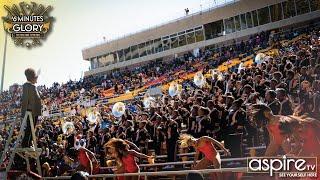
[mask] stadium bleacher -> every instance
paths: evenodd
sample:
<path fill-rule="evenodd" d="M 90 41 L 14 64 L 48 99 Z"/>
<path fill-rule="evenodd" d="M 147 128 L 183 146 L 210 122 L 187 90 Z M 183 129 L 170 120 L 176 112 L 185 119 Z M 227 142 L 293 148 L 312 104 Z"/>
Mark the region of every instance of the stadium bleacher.
<path fill-rule="evenodd" d="M 261 33 L 250 36 L 248 40 L 211 50 L 203 50 L 198 57 L 189 54 L 172 60 L 168 62 L 152 62 L 135 69 L 115 72 L 109 75 L 87 77 L 77 82 L 71 81 L 65 84 L 54 83 L 52 87 L 39 86 L 44 106 L 44 114 L 37 126 L 38 143 L 43 150 L 41 157 L 42 164 L 49 163 L 51 168 L 47 175 L 55 179 L 61 179 L 68 178 L 72 169 L 63 159 L 64 152 L 73 146 L 74 136 L 87 141 L 87 148 L 96 154 L 101 166 L 106 170 L 113 167 L 107 168 L 103 145 L 112 137 L 122 138 L 136 143 L 144 153 L 156 153 L 156 164 L 147 164 L 141 161 L 140 167 L 145 176 L 152 176 L 151 169 L 162 173 L 154 172 L 153 176 L 162 176 L 166 174 L 170 178 L 190 168 L 194 153 L 190 150 L 185 154 L 178 154 L 177 162 L 166 162 L 166 152 L 167 122 L 169 118 L 179 123 L 179 132 L 185 131 L 197 137 L 207 135 L 225 142 L 225 146 L 233 153 L 231 158 L 222 156 L 222 168 L 231 171 L 231 167 L 241 172 L 246 165 L 246 157 L 250 156 L 263 155 L 267 143 L 259 129 L 253 125 L 248 112 L 248 104 L 254 104 L 257 99 L 269 104 L 281 100 L 273 99 L 271 103 L 265 96 L 269 91 L 275 91 L 280 88 L 285 89 L 286 95 L 285 101 L 289 101 L 296 114 L 319 118 L 320 78 L 320 36 L 319 25 L 315 24 L 291 30 L 276 33 L 271 31 Z M 10 127 L 10 120 L 20 112 L 21 87 L 17 85 L 9 91 L 1 93 L 0 98 L 1 106 L 0 117 L 0 150 L 2 153 Z M 238 99 L 243 99 L 241 106 L 245 120 L 236 127 L 230 125 L 229 120 L 232 109 L 232 103 Z M 148 90 L 155 87 L 159 87 L 162 93 L 154 104 L 147 108 L 143 104 L 143 98 Z M 111 108 L 115 102 L 125 102 L 127 106 L 126 113 L 120 118 L 116 118 L 112 115 Z M 173 81 L 183 85 L 183 91 L 180 96 L 171 97 L 168 93 L 169 86 Z M 193 83 L 193 78 L 198 71 L 204 74 L 208 85 L 200 88 Z M 70 134 L 64 134 L 60 125 L 69 121 L 74 123 L 75 131 Z M 216 69 L 223 74 L 224 80 L 212 79 L 209 70 Z M 143 128 L 147 133 L 137 138 L 133 132 L 137 132 L 141 123 L 145 123 Z M 238 145 L 226 137 L 234 133 L 242 135 L 235 141 L 242 141 Z M 262 64 L 255 63 L 255 56 L 260 53 L 266 54 Z M 87 117 L 91 114 L 96 112 L 100 114 L 93 125 Z M 163 172 L 163 166 L 174 165 L 173 172 Z M 191 127 L 192 121 L 197 123 L 196 118 L 201 118 L 205 124 L 200 124 Z M 283 115 L 287 113 L 279 110 L 273 114 Z M 113 177 L 105 174 L 91 177 Z M 243 63 L 243 69 L 238 71 L 239 63 Z M 195 106 L 200 110 L 192 112 Z M 165 99 L 170 100 L 170 103 L 164 103 Z M 89 132 L 93 132 L 93 136 L 88 136 Z M 207 109 L 209 113 L 203 114 Z M 293 77 L 288 76 L 293 72 Z M 219 130 L 214 129 L 218 126 Z"/>

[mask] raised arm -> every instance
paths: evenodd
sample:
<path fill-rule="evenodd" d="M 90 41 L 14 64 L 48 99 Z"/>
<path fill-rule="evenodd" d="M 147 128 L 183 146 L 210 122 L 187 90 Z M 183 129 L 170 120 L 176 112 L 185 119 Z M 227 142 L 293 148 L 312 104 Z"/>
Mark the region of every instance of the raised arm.
<path fill-rule="evenodd" d="M 134 150 L 129 150 L 129 153 L 133 154 L 135 157 L 148 159 L 149 158 L 153 158 L 150 156 L 148 156 L 142 153 L 140 153 Z"/>
<path fill-rule="evenodd" d="M 127 140 L 124 140 L 129 146 L 134 148 L 135 150 L 140 151 L 140 149 L 136 146 L 137 145 L 132 142 Z"/>
<path fill-rule="evenodd" d="M 89 166 L 90 170 L 89 171 L 91 172 L 89 172 L 91 176 L 93 172 L 93 163 L 91 159 L 89 153 L 88 155 L 88 151 L 85 152 L 86 157 L 89 161 L 90 168 Z"/>

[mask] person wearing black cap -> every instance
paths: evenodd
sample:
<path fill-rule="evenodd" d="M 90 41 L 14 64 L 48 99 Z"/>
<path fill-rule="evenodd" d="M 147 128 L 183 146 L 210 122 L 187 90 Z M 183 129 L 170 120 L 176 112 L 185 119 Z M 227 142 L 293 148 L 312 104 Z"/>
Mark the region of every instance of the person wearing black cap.
<path fill-rule="evenodd" d="M 26 112 L 28 111 L 32 112 L 33 121 L 34 125 L 36 125 L 37 119 L 41 114 L 41 108 L 42 110 L 41 103 L 41 99 L 35 85 L 37 82 L 38 76 L 32 68 L 29 68 L 25 70 L 25 74 L 27 81 L 23 86 L 23 92 L 21 100 L 21 114 L 23 119 L 24 117 Z M 25 130 L 25 135 L 22 141 L 22 147 L 29 147 L 32 145 L 31 142 L 31 130 L 30 121 L 27 121 L 27 126 Z"/>

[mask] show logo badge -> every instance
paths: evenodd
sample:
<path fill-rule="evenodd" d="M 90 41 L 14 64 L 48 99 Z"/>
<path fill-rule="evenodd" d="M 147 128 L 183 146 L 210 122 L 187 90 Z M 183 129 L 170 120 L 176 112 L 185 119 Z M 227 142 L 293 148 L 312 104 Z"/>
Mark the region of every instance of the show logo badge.
<path fill-rule="evenodd" d="M 7 12 L 7 16 L 3 17 L 4 29 L 10 35 L 14 42 L 18 46 L 25 47 L 29 48 L 36 47 L 41 45 L 41 41 L 45 40 L 45 39 L 50 31 L 51 23 L 53 22 L 53 18 L 49 14 L 52 9 L 52 6 L 46 6 L 32 2 L 29 4 L 24 2 L 22 2 L 17 5 L 14 4 L 11 8 L 5 5 L 4 8 Z"/>
<path fill-rule="evenodd" d="M 247 168 L 248 173 L 263 173 L 268 174 L 272 177 L 276 175 L 281 178 L 317 178 L 317 158 L 315 157 L 288 157 L 285 156 L 281 157 L 253 157 L 247 158 Z"/>

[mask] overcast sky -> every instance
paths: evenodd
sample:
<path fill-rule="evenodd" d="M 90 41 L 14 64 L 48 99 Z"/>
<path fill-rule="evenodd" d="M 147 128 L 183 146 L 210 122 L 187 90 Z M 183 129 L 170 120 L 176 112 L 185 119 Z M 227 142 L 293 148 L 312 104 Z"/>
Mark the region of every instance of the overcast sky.
<path fill-rule="evenodd" d="M 38 0 L 35 2 L 47 5 L 52 5 L 54 9 L 50 13 L 56 19 L 52 26 L 53 30 L 41 47 L 37 47 L 30 50 L 20 47 L 16 47 L 13 43 L 12 39 L 8 37 L 7 58 L 4 85 L 6 89 L 15 82 L 20 84 L 25 83 L 24 70 L 29 67 L 36 69 L 41 69 L 41 76 L 39 77 L 38 84 L 44 84 L 51 86 L 53 82 L 65 82 L 70 79 L 75 80 L 80 78 L 83 71 L 87 71 L 90 64 L 82 59 L 81 50 L 102 41 L 104 36 L 107 39 L 112 39 L 153 26 L 184 16 L 184 9 L 188 7 L 191 13 L 214 6 L 214 0 L 112 0 Z M 5 34 L 3 30 L 1 17 L 0 40 L 0 67 L 2 70 L 2 64 Z M 10 5 L 19 1 L 17 0 L 0 0 L 0 17 L 7 15 L 3 7 L 4 3 Z M 217 1 L 220 3 L 224 0 Z"/>

